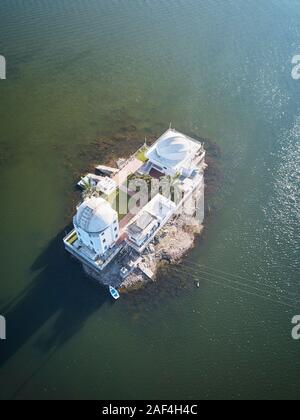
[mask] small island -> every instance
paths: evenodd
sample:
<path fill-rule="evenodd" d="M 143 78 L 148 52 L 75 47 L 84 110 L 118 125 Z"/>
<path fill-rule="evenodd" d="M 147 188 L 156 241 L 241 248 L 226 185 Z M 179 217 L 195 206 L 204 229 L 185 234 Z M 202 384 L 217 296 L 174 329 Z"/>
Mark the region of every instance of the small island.
<path fill-rule="evenodd" d="M 114 167 L 110 166 L 100 165 L 95 168 L 95 174 L 88 173 L 77 184 L 82 190 L 82 202 L 78 204 L 76 213 L 73 219 L 73 230 L 63 239 L 66 250 L 81 263 L 85 272 L 103 286 L 111 286 L 117 290 L 122 291 L 137 288 L 150 281 L 154 281 L 160 267 L 164 264 L 178 264 L 189 249 L 193 247 L 196 236 L 200 234 L 203 228 L 204 212 L 204 172 L 207 166 L 205 162 L 205 151 L 203 143 L 177 131 L 171 127 L 150 146 L 146 143 L 133 155 L 128 159 L 119 159 Z"/>

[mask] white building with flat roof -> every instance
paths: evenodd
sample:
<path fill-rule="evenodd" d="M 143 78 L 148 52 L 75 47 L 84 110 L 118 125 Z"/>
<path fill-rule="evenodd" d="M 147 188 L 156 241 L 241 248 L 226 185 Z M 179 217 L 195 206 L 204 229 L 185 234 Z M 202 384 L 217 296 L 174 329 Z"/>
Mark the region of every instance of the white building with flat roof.
<path fill-rule="evenodd" d="M 143 207 L 140 211 L 127 227 L 126 231 L 127 235 L 127 243 L 138 252 L 142 252 L 151 241 L 157 233 L 169 220 L 173 215 L 176 209 L 175 203 L 158 193 L 147 205 Z"/>
<path fill-rule="evenodd" d="M 102 177 L 98 182 L 96 188 L 96 190 L 105 194 L 108 195 L 112 194 L 117 189 L 117 185 L 115 181 L 111 178 L 107 176 L 106 177 Z"/>
<path fill-rule="evenodd" d="M 173 176 L 177 174 L 183 175 L 189 177 L 193 171 L 205 156 L 205 152 L 201 143 L 173 129 L 168 129 L 153 145 L 147 152 L 146 155 L 150 163 L 152 168 L 164 174 Z"/>

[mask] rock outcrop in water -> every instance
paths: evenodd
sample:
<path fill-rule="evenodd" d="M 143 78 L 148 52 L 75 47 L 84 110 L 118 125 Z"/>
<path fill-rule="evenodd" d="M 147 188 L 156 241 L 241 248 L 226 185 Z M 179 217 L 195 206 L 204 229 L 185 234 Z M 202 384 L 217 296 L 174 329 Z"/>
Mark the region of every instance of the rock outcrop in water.
<path fill-rule="evenodd" d="M 200 235 L 203 230 L 203 226 L 193 217 L 188 217 L 183 215 L 169 222 L 160 232 L 157 236 L 155 242 L 150 246 L 148 250 L 143 256 L 142 264 L 154 274 L 152 281 L 156 280 L 159 273 L 159 269 L 168 264 L 176 265 L 180 263 L 187 252 L 194 247 L 196 237 Z M 130 274 L 122 284 L 121 291 L 139 288 L 150 281 L 141 271 Z"/>

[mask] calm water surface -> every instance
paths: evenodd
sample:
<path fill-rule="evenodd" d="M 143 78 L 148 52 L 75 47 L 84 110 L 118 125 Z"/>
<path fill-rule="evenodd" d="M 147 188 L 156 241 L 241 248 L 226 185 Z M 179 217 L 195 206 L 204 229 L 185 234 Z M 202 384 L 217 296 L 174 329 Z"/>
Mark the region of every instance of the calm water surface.
<path fill-rule="evenodd" d="M 0 7 L 0 51 L 7 59 L 7 81 L 0 81 L 0 114 L 1 260 L 0 313 L 7 316 L 7 342 L 0 342 L 0 398 L 298 398 L 300 385 L 300 342 L 291 340 L 291 318 L 300 311 L 299 253 L 300 81 L 291 79 L 292 57 L 300 52 L 300 3 L 296 0 L 108 0 L 28 0 L 2 0 Z M 158 283 L 122 299 L 113 305 L 106 292 L 92 285 L 61 247 L 61 237 L 69 222 L 77 197 L 72 188 L 77 176 L 94 160 L 103 161 L 122 152 L 130 152 L 144 141 L 144 136 L 162 132 L 171 121 L 178 130 L 208 137 L 216 141 L 222 150 L 220 165 L 223 178 L 218 193 L 208 198 L 211 211 L 205 235 L 182 266 L 165 272 Z M 201 287 L 195 288 L 194 279 L 199 279 Z"/>

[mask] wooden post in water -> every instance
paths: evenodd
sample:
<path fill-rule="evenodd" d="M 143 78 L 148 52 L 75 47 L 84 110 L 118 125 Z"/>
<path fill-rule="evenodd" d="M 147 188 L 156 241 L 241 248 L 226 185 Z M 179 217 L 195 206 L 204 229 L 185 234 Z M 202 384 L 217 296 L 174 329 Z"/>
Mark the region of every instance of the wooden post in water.
<path fill-rule="evenodd" d="M 0 55 L 0 79 L 5 80 L 6 78 L 6 60 L 4 56 Z"/>
<path fill-rule="evenodd" d="M 4 317 L 2 316 L 0 316 L 0 340 L 5 340 L 6 338 L 6 321 Z"/>

